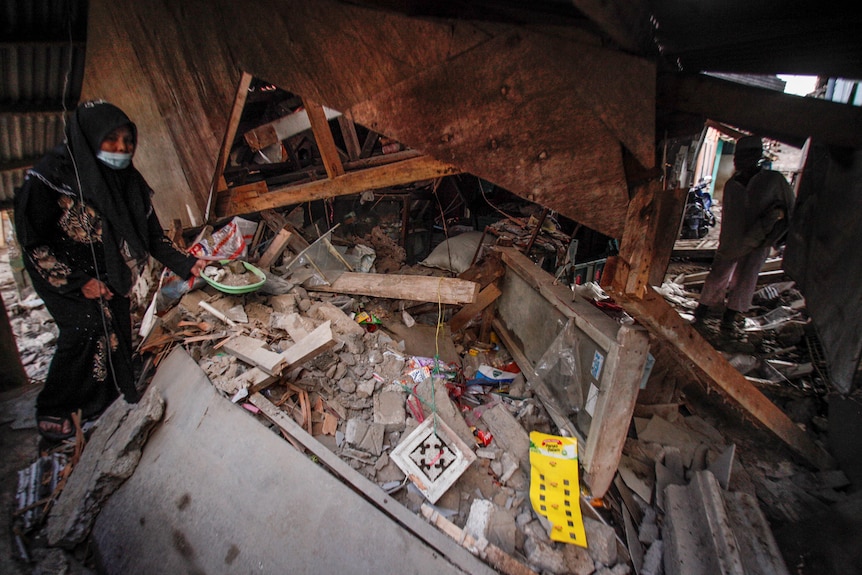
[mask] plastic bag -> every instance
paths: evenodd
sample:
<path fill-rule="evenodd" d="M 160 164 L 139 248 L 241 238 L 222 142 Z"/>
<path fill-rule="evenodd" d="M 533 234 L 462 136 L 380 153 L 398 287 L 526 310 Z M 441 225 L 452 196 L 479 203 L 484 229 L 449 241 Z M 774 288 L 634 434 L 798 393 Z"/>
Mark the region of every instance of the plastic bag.
<path fill-rule="evenodd" d="M 211 234 L 205 236 L 188 249 L 188 253 L 200 259 L 215 261 L 223 260 L 246 259 L 248 252 L 248 242 L 253 237 L 257 224 L 239 217 L 235 217 L 227 224 Z M 161 311 L 169 307 L 187 293 L 201 287 L 205 284 L 205 280 L 192 276 L 186 281 L 167 269 L 161 281 L 162 286 L 159 291 L 157 310 Z"/>
<path fill-rule="evenodd" d="M 576 336 L 573 319 L 569 319 L 567 323 L 537 363 L 535 370 L 538 375 L 563 408 L 570 414 L 579 412 L 584 403 L 578 356 L 579 350 L 579 342 Z"/>

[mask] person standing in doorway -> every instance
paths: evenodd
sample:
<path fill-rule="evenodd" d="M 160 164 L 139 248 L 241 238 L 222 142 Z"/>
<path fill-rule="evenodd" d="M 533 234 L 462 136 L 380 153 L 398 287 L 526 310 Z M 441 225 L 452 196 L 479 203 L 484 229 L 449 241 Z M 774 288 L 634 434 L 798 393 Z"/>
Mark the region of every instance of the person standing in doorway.
<path fill-rule="evenodd" d="M 97 418 L 121 393 L 131 403 L 139 399 L 134 379 L 132 333 L 129 294 L 150 255 L 183 278 L 199 275 L 207 262 L 177 250 L 165 235 L 151 203 L 152 190 L 132 163 L 137 144 L 137 128 L 122 110 L 102 100 L 83 103 L 71 114 L 65 129 L 65 141 L 46 155 L 27 175 L 24 183 L 15 195 L 15 226 L 26 269 L 36 290 L 59 328 L 56 350 L 43 387 L 36 400 L 37 429 L 43 438 L 56 442 L 76 434 L 71 415 L 79 411 L 84 421 Z"/>
<path fill-rule="evenodd" d="M 694 326 L 700 330 L 705 326 L 704 321 L 712 309 L 724 304 L 725 308 L 719 329 L 723 335 L 736 337 L 739 324 L 751 305 L 759 274 L 773 246 L 785 235 L 793 209 L 794 197 L 790 185 L 781 173 L 763 168 L 763 144 L 760 136 L 744 136 L 737 141 L 734 152 L 734 173 L 724 186 L 719 242 L 711 269 L 705 281 L 694 316 Z"/>

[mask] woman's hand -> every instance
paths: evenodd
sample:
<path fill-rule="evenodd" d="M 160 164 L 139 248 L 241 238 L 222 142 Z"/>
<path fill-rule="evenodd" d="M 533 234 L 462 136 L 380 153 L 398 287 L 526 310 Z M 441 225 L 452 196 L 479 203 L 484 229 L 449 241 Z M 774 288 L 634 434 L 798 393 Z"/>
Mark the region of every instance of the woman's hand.
<path fill-rule="evenodd" d="M 113 294 L 107 286 L 102 282 L 92 277 L 89 281 L 82 286 L 81 291 L 85 298 L 90 299 L 97 299 L 101 297 L 109 301 L 113 296 Z"/>
<path fill-rule="evenodd" d="M 207 264 L 207 261 L 203 259 L 197 259 L 197 260 L 191 269 L 191 275 L 198 277 L 200 276 Z"/>

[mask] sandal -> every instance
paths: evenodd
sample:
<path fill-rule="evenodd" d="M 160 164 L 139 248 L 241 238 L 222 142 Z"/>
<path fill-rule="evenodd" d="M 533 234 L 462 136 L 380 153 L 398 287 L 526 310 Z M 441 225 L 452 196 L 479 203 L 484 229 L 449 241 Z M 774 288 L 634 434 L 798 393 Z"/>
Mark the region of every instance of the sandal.
<path fill-rule="evenodd" d="M 46 439 L 59 442 L 75 436 L 76 432 L 75 427 L 70 418 L 66 417 L 50 416 L 37 416 L 37 425 L 39 434 Z"/>

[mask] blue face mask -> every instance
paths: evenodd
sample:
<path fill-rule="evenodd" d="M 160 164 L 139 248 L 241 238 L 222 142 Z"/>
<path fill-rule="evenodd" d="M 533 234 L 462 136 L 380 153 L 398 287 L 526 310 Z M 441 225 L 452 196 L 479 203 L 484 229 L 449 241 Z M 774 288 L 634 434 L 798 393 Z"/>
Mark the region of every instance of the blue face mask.
<path fill-rule="evenodd" d="M 113 169 L 118 170 L 127 168 L 130 165 L 133 155 L 129 153 L 116 153 L 99 150 L 96 155 L 97 158 L 106 165 Z"/>

